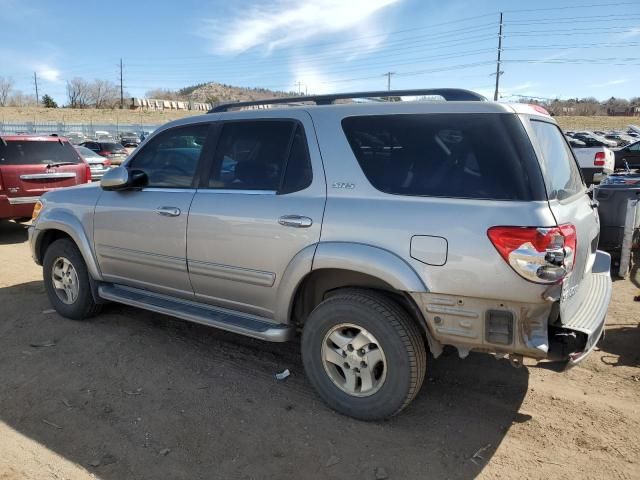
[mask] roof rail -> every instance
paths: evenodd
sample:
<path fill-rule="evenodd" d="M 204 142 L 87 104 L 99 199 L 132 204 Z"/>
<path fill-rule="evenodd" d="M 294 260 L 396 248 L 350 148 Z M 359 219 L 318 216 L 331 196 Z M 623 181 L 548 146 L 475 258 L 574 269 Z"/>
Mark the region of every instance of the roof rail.
<path fill-rule="evenodd" d="M 434 89 L 394 90 L 386 91 L 375 91 L 344 93 L 290 97 L 285 97 L 252 101 L 229 103 L 218 105 L 211 109 L 208 113 L 225 112 L 237 108 L 253 106 L 283 104 L 290 104 L 304 102 L 311 102 L 317 105 L 328 105 L 333 104 L 336 100 L 347 99 L 355 99 L 380 98 L 406 96 L 441 96 L 447 101 L 486 101 L 485 97 L 469 90 L 452 88 L 436 88 Z"/>

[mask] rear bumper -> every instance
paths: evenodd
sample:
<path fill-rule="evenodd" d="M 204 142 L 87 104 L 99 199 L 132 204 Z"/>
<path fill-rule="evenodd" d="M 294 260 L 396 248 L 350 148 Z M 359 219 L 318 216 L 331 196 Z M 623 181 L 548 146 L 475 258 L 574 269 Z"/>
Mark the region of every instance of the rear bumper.
<path fill-rule="evenodd" d="M 588 292 L 583 303 L 570 319 L 562 319 L 562 329 L 575 333 L 585 339 L 583 348 L 579 351 L 571 352 L 565 360 L 567 369 L 581 362 L 592 352 L 603 335 L 607 311 L 610 302 L 612 290 L 612 282 L 610 274 L 611 256 L 599 249 L 596 253 L 596 259 L 592 269 L 592 273 L 589 278 L 584 280 L 590 282 Z"/>
<path fill-rule="evenodd" d="M 5 195 L 0 195 L 0 219 L 10 219 L 27 217 L 31 217 L 34 205 L 39 198 L 39 196 L 19 197 L 9 197 Z"/>

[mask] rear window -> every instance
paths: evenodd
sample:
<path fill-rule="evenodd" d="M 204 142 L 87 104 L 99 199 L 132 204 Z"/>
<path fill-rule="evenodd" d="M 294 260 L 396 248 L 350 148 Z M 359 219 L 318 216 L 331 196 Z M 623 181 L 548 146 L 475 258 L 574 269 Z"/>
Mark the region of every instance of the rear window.
<path fill-rule="evenodd" d="M 81 158 L 72 146 L 66 142 L 61 143 L 57 141 L 36 141 L 21 140 L 17 141 L 6 141 L 6 146 L 0 142 L 0 165 L 17 165 L 40 164 L 67 162 L 76 164 L 82 162 Z"/>
<path fill-rule="evenodd" d="M 548 199 L 563 200 L 581 192 L 584 188 L 580 172 L 572 153 L 559 128 L 551 123 L 531 119 L 531 125 L 535 136 L 534 140 L 541 150 L 542 158 L 540 163 L 547 188 Z"/>
<path fill-rule="evenodd" d="M 124 147 L 120 144 L 116 143 L 101 143 L 101 148 L 105 151 L 116 152 L 125 151 Z"/>
<path fill-rule="evenodd" d="M 342 126 L 351 147 L 364 173 L 373 186 L 383 192 L 399 195 L 506 200 L 528 200 L 539 199 L 541 182 L 539 168 L 532 168 L 530 145 L 526 148 L 524 130 L 515 115 L 495 114 L 430 114 L 426 115 L 397 115 L 350 117 L 343 120 Z"/>

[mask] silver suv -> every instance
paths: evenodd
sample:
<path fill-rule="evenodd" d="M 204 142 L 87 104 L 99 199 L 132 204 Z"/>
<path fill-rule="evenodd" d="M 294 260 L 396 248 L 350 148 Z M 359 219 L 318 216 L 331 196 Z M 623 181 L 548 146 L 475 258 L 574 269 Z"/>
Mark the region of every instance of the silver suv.
<path fill-rule="evenodd" d="M 324 401 L 337 411 L 361 419 L 381 419 L 398 413 L 417 395 L 425 375 L 427 348 L 436 359 L 447 345 L 464 358 L 472 351 L 487 352 L 520 365 L 524 357 L 573 365 L 591 352 L 602 333 L 611 292 L 610 257 L 597 249 L 599 228 L 596 206 L 584 184 L 572 151 L 554 120 L 541 107 L 488 102 L 471 91 L 442 89 L 291 98 L 220 106 L 206 115 L 171 122 L 153 132 L 122 166 L 107 173 L 99 184 L 47 193 L 36 208 L 29 236 L 34 260 L 43 266 L 46 292 L 60 315 L 79 320 L 94 316 L 105 302 L 117 302 L 269 341 L 287 341 L 301 332 L 302 356 L 308 378 Z M 440 97 L 439 101 L 372 101 L 410 95 Z M 359 102 L 343 103 L 346 98 L 364 97 Z M 280 103 L 287 108 L 256 108 Z"/>

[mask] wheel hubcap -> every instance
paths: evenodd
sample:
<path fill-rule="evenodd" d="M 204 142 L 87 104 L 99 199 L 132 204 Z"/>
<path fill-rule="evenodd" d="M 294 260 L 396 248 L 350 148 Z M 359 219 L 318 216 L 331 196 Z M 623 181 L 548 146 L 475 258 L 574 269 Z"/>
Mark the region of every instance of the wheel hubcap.
<path fill-rule="evenodd" d="M 77 274 L 75 268 L 69 260 L 63 257 L 58 257 L 53 264 L 52 273 L 52 278 L 54 290 L 61 301 L 66 304 L 73 304 L 78 297 L 79 289 L 79 284 Z"/>
<path fill-rule="evenodd" d="M 377 339 L 367 330 L 352 324 L 339 324 L 331 329 L 325 336 L 322 346 L 322 357 L 325 370 L 332 381 L 337 387 L 350 395 L 361 397 L 369 396 L 377 392 L 385 382 L 387 366 L 384 353 Z"/>

